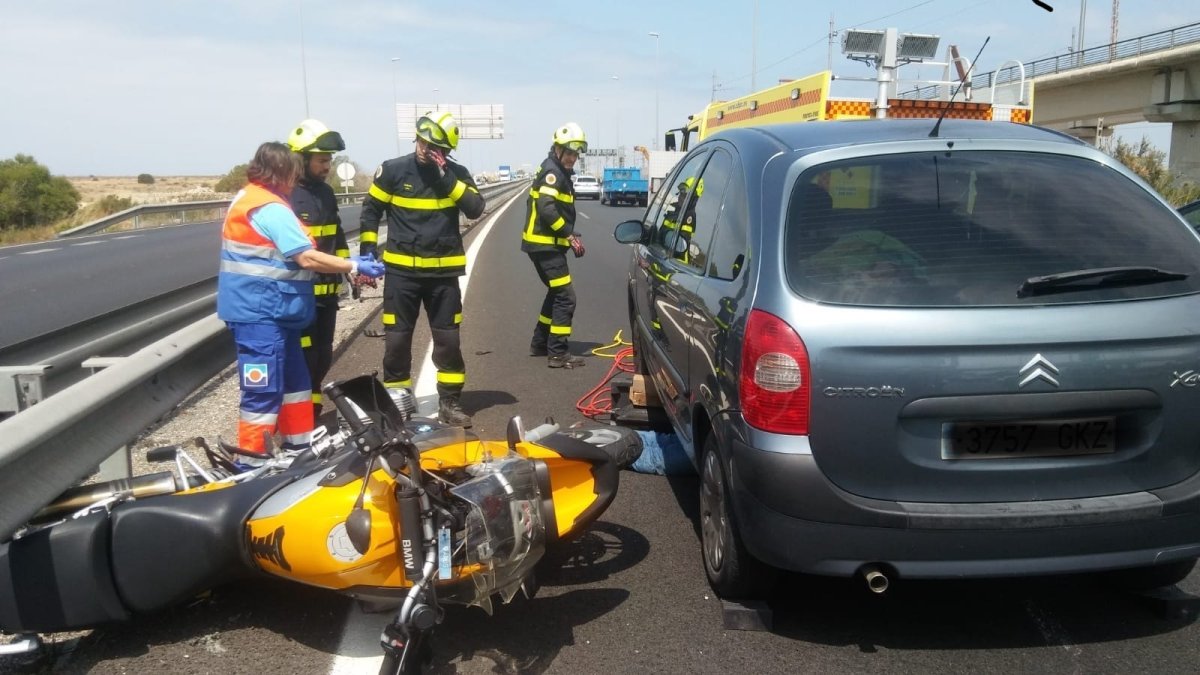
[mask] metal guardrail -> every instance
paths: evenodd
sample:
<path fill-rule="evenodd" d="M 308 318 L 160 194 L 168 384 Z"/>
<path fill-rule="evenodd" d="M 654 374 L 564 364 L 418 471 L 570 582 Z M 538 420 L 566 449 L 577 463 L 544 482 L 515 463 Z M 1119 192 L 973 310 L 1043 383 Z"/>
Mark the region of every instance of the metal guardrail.
<path fill-rule="evenodd" d="M 1025 80 L 1052 74 L 1113 62 L 1200 42 L 1200 21 L 1150 34 L 1066 54 L 1041 59 L 1023 64 Z M 972 76 L 971 87 L 977 90 L 985 89 L 1020 81 L 1022 74 L 1016 65 Z M 931 99 L 938 98 L 946 87 L 933 85 L 917 88 L 901 95 L 905 98 Z"/>
<path fill-rule="evenodd" d="M 7 539 L 46 503 L 90 475 L 99 464 L 139 436 L 145 428 L 170 412 L 177 404 L 235 360 L 235 349 L 224 324 L 213 313 L 121 360 L 0 423 L 0 542 Z M 526 179 L 480 188 L 485 197 L 505 197 L 529 184 Z"/>

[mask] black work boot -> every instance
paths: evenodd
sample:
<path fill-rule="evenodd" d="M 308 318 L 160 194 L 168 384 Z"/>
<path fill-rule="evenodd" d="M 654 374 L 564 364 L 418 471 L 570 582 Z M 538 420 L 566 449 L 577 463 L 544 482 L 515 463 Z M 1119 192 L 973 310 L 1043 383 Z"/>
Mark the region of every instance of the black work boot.
<path fill-rule="evenodd" d="M 472 417 L 465 412 L 457 395 L 441 397 L 439 401 L 438 419 L 441 423 L 453 426 L 458 426 L 467 428 L 472 426 Z"/>
<path fill-rule="evenodd" d="M 544 344 L 539 345 L 535 343 L 531 343 L 530 350 L 530 356 L 536 357 L 540 357 L 547 356 L 548 354 L 547 346 Z"/>
<path fill-rule="evenodd" d="M 586 363 L 582 357 L 576 356 L 568 353 L 560 355 L 552 355 L 548 356 L 547 362 L 548 367 L 553 368 L 565 368 L 569 369 L 583 367 Z"/>

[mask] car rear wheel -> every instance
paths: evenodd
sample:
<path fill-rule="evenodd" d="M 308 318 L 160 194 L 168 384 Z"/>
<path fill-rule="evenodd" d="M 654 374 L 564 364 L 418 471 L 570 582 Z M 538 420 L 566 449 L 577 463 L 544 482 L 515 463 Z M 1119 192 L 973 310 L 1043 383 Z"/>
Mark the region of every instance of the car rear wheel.
<path fill-rule="evenodd" d="M 720 597 L 731 599 L 756 597 L 774 582 L 775 570 L 755 559 L 747 552 L 738 534 L 732 514 L 728 482 L 718 453 L 715 434 L 709 434 L 704 445 L 700 486 L 700 518 L 701 540 L 705 570 L 711 586 Z"/>

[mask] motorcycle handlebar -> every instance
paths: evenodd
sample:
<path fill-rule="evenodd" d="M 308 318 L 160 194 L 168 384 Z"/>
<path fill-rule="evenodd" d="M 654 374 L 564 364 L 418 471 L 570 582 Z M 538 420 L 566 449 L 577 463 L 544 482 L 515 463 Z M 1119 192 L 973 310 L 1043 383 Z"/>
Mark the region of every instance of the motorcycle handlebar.
<path fill-rule="evenodd" d="M 338 411 L 348 424 L 352 432 L 356 435 L 360 434 L 366 429 L 366 425 L 362 421 L 344 392 L 336 383 L 330 382 L 323 387 L 323 391 L 326 397 L 332 401 Z"/>

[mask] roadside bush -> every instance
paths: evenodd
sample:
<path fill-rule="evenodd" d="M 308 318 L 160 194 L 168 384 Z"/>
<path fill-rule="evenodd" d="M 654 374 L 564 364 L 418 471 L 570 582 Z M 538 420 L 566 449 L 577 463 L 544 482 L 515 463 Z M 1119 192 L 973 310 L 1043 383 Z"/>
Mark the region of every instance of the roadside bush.
<path fill-rule="evenodd" d="M 1119 139 L 1110 153 L 1149 184 L 1171 204 L 1177 207 L 1200 198 L 1200 184 L 1175 175 L 1167 168 L 1166 153 L 1152 145 L 1144 136 L 1139 143 L 1135 144 Z"/>
<path fill-rule="evenodd" d="M 48 224 L 72 214 L 78 210 L 80 198 L 79 194 L 66 178 L 52 175 L 46 167 L 38 163 L 32 156 L 17 154 L 14 158 L 0 161 L 0 230 L 30 228 Z"/>
<path fill-rule="evenodd" d="M 247 181 L 247 172 L 248 164 L 239 164 L 232 169 L 213 186 L 213 190 L 217 192 L 232 193 L 236 192 L 246 185 Z"/>
<path fill-rule="evenodd" d="M 110 194 L 100 199 L 91 206 L 94 211 L 95 218 L 101 218 L 133 207 L 134 204 L 131 198 L 118 196 Z"/>
<path fill-rule="evenodd" d="M 149 185 L 155 183 L 155 178 L 150 174 L 146 173 L 138 174 L 137 181 L 140 184 L 145 184 Z"/>

